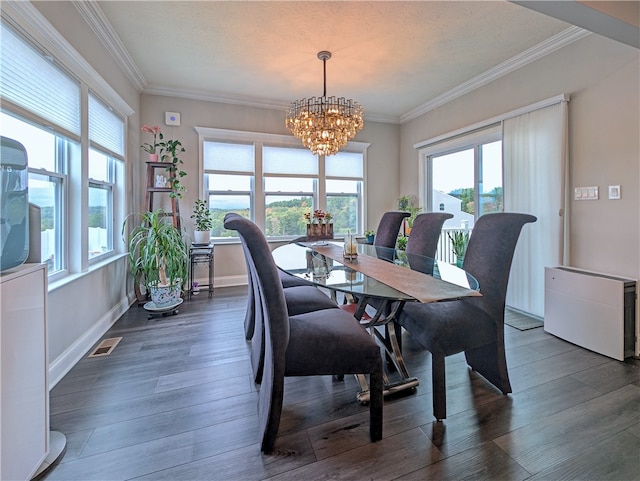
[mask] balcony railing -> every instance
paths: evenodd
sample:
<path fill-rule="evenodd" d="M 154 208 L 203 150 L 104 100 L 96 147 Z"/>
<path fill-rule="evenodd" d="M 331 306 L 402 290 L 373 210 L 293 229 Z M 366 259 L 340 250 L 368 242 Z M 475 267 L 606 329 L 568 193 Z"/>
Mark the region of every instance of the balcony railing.
<path fill-rule="evenodd" d="M 451 228 L 443 228 L 440 236 L 436 253 L 436 259 L 442 261 L 452 264 L 455 264 L 457 259 L 454 253 L 453 254 L 452 242 L 448 234 L 452 234 L 455 232 L 469 232 L 471 235 L 471 229 Z"/>

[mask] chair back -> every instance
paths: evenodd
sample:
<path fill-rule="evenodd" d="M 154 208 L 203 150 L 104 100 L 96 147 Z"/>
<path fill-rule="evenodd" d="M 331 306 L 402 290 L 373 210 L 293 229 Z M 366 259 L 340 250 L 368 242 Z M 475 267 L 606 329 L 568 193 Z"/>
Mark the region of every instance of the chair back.
<path fill-rule="evenodd" d="M 238 215 L 228 215 L 224 219 L 224 228 L 237 231 L 248 259 L 256 300 L 256 312 L 261 308 L 264 343 L 264 358 L 261 387 L 259 393 L 258 409 L 260 428 L 263 447 L 277 435 L 282 407 L 284 389 L 285 355 L 289 338 L 289 319 L 283 289 L 273 257 L 263 233 L 254 223 Z M 256 329 L 260 329 L 256 322 Z"/>
<path fill-rule="evenodd" d="M 407 242 L 406 249 L 406 253 L 419 255 L 431 258 L 435 258 L 438 244 L 444 222 L 448 219 L 453 217 L 453 214 L 442 212 L 430 212 L 420 214 L 415 218 L 412 230 Z"/>
<path fill-rule="evenodd" d="M 403 211 L 389 211 L 384 213 L 378 225 L 374 240 L 374 246 L 380 247 L 395 248 L 396 242 L 403 219 L 410 216 L 410 213 Z"/>
<path fill-rule="evenodd" d="M 462 268 L 478 280 L 482 296 L 462 301 L 471 302 L 491 316 L 498 322 L 503 321 L 507 287 L 514 251 L 523 226 L 527 223 L 535 222 L 537 218 L 532 215 L 517 213 L 492 213 L 481 216 L 474 225 L 467 248 Z"/>

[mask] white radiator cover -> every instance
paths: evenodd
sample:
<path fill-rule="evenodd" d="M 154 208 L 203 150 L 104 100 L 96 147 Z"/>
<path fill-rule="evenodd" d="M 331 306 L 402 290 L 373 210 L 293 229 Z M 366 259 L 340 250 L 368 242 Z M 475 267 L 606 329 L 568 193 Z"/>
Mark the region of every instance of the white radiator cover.
<path fill-rule="evenodd" d="M 636 280 L 568 267 L 545 267 L 545 303 L 544 326 L 545 331 L 575 344 L 616 359 L 623 360 L 627 357 L 638 355 L 636 324 Z"/>

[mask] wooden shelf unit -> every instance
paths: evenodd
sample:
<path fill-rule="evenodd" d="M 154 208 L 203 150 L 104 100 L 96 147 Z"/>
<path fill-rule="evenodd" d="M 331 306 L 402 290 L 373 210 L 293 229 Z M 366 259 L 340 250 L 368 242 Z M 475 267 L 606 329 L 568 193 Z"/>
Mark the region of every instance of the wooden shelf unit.
<path fill-rule="evenodd" d="M 156 170 L 161 170 L 164 176 L 168 173 L 169 181 L 175 179 L 175 172 L 167 172 L 167 167 L 171 164 L 164 162 L 155 162 L 147 161 L 147 176 L 145 198 L 145 206 L 148 211 L 154 211 L 154 194 L 171 194 L 174 190 L 170 187 L 155 187 Z M 181 223 L 179 205 L 179 201 L 177 197 L 171 195 L 170 199 L 172 211 L 165 213 L 173 218 L 173 225 L 179 229 L 181 229 Z"/>

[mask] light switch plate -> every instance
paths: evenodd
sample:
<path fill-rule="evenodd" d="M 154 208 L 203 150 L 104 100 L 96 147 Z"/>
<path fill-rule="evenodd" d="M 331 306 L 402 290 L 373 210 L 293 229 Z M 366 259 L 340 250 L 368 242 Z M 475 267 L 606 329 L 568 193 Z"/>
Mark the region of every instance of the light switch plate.
<path fill-rule="evenodd" d="M 587 187 L 574 187 L 574 200 L 599 200 L 599 191 L 598 186 L 591 186 Z"/>
<path fill-rule="evenodd" d="M 174 112 L 165 112 L 165 124 L 169 126 L 180 126 L 181 124 L 181 117 L 180 113 Z"/>

